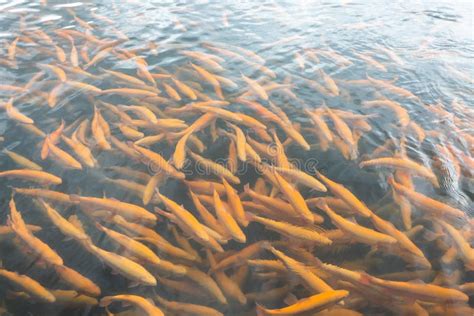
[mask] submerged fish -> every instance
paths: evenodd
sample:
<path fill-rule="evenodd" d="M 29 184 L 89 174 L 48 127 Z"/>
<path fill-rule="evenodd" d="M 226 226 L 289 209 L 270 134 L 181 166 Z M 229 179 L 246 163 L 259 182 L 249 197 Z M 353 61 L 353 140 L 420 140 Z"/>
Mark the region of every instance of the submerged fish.
<path fill-rule="evenodd" d="M 308 312 L 312 312 L 314 313 L 326 309 L 340 301 L 350 293 L 344 290 L 336 290 L 334 291 L 329 291 L 318 294 L 299 300 L 293 304 L 289 306 L 279 309 L 266 309 L 260 306 L 257 306 L 258 310 L 261 315 L 291 315 L 303 313 Z"/>
<path fill-rule="evenodd" d="M 103 297 L 100 301 L 100 306 L 106 306 L 110 305 L 113 301 L 123 302 L 134 305 L 141 310 L 142 310 L 145 315 L 154 316 L 164 316 L 163 312 L 151 302 L 144 298 L 136 295 L 122 294 L 123 295 L 107 296 Z"/>
<path fill-rule="evenodd" d="M 20 288 L 26 292 L 29 296 L 42 302 L 52 303 L 56 301 L 55 297 L 50 291 L 45 288 L 39 283 L 33 279 L 25 275 L 21 275 L 15 272 L 10 271 L 0 268 L 0 276 L 16 286 L 16 287 Z"/>
<path fill-rule="evenodd" d="M 428 83 L 420 87 L 406 81 L 416 71 L 420 57 L 440 57 L 440 51 L 425 52 L 433 39 L 425 40 L 416 54 L 392 41 L 392 48 L 375 43 L 363 51 L 346 54 L 324 33 L 314 46 L 306 35 L 289 35 L 272 42 L 252 31 L 239 32 L 235 17 L 227 8 L 216 16 L 195 14 L 193 5 L 160 8 L 162 25 L 152 24 L 146 31 L 119 22 L 125 13 L 129 24 L 149 18 L 147 10 L 127 10 L 120 2 L 110 2 L 109 17 L 98 14 L 97 7 L 49 5 L 46 0 L 34 8 L 35 15 L 9 4 L 0 11 L 6 23 L 0 67 L 6 81 L 1 84 L 0 140 L 5 161 L 0 161 L 3 197 L 11 195 L 7 216 L 0 223 L 0 242 L 14 245 L 36 279 L 38 267 L 46 275 L 39 284 L 7 252 L 0 253 L 7 268 L 0 268 L 0 277 L 8 287 L 0 313 L 18 313 L 9 300 L 43 304 L 48 313 L 73 312 L 118 315 L 361 315 L 380 314 L 426 315 L 470 314 L 469 298 L 474 292 L 469 272 L 474 268 L 472 196 L 468 194 L 474 173 L 473 113 L 467 91 L 461 83 L 473 83 L 460 64 L 455 66 L 443 62 L 439 73 L 457 80 L 455 97 L 436 81 L 435 90 Z M 272 18 L 287 28 L 291 4 L 284 8 L 278 4 L 247 7 L 246 18 L 253 19 L 254 28 L 265 24 L 267 13 L 278 13 Z M 102 274 L 101 266 L 72 255 L 76 245 L 120 276 L 89 278 Z M 350 43 L 361 36 L 351 36 L 381 22 L 342 24 Z M 229 43 L 212 40 L 224 30 L 240 35 L 234 38 L 223 37 Z M 242 34 L 251 45 L 238 46 L 235 40 Z M 24 304 L 24 313 L 37 313 L 36 305 Z M 139 41 L 157 30 L 160 35 L 152 40 Z M 195 31 L 205 27 L 207 42 Z M 41 209 L 39 223 L 34 210 Z"/>

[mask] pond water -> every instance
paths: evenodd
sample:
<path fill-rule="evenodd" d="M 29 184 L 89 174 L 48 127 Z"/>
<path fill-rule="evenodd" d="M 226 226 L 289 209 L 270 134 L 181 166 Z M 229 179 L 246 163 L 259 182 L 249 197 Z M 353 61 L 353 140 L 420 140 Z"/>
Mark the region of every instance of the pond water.
<path fill-rule="evenodd" d="M 0 1 L 0 279 L 0 312 L 6 315 L 252 315 L 278 313 L 272 309 L 290 308 L 279 313 L 314 315 L 472 315 L 474 251 L 473 217 L 474 209 L 473 3 L 466 1 L 203 1 Z"/>

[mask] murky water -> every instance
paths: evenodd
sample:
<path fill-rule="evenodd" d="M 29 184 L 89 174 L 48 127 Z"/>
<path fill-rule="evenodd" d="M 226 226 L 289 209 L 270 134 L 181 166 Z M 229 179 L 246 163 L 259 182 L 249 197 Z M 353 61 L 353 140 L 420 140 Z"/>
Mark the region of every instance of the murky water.
<path fill-rule="evenodd" d="M 79 290 L 61 277 L 39 250 L 8 229 L 12 196 L 26 224 L 41 226 L 34 235 L 57 252 L 67 266 L 93 281 L 101 290 L 98 300 L 107 295 L 132 294 L 153 300 L 168 315 L 186 315 L 156 298 L 156 294 L 171 301 L 204 305 L 226 315 L 256 315 L 256 303 L 269 309 L 292 305 L 297 300 L 323 292 L 277 255 L 277 251 L 257 242 L 268 240 L 286 255 L 305 264 L 302 269 L 322 278 L 332 289 L 348 291 L 343 301 L 316 315 L 399 315 L 467 315 L 472 313 L 473 276 L 470 270 L 474 264 L 472 221 L 474 207 L 473 4 L 467 1 L 416 1 L 405 3 L 386 1 L 203 1 L 188 3 L 169 1 L 0 1 L 0 171 L 33 168 L 31 161 L 62 180 L 60 184 L 46 185 L 37 182 L 38 175 L 0 177 L 0 223 L 5 231 L 0 238 L 0 258 L 5 269 L 29 276 L 48 289 Z M 85 242 L 75 240 L 56 227 L 35 199 L 15 188 L 40 188 L 68 194 L 66 202 L 40 194 L 64 219 L 77 214 L 92 245 L 114 252 L 145 266 L 156 278 L 157 286 L 149 286 L 122 271 L 116 271 Z M 43 303 L 4 276 L 0 284 L 1 311 L 7 315 L 106 315 L 94 299 L 91 304 L 78 303 L 74 293 L 63 303 L 55 291 L 56 303 Z M 224 189 L 218 192 L 247 240 L 239 240 L 214 209 L 216 201 L 212 191 L 193 187 L 181 179 L 220 182 L 223 176 L 239 194 L 248 217 L 239 217 Z M 422 255 L 417 257 L 396 237 L 396 245 L 365 239 L 350 229 L 351 222 L 380 233 L 393 235 L 352 203 L 348 193 L 411 240 Z M 176 269 L 152 266 L 137 258 L 130 245 L 122 245 L 102 231 L 99 224 L 142 241 Z M 198 253 L 192 260 L 169 254 L 160 243 L 157 248 L 135 228 L 126 230 L 116 222 L 116 214 L 149 227 L 187 254 Z M 218 240 L 222 252 L 205 242 L 158 197 L 158 190 L 211 228 L 206 232 Z M 434 298 L 376 283 L 372 278 L 400 281 L 407 287 L 420 281 L 451 290 L 452 299 Z M 173 215 L 158 215 L 158 222 L 139 221 L 141 216 L 121 214 L 118 207 L 93 206 L 79 197 L 108 198 L 109 203 L 128 202 L 153 215 L 166 209 Z M 331 246 L 307 240 L 297 233 L 271 229 L 252 215 L 317 232 L 331 241 Z M 217 262 L 254 243 L 260 250 L 251 257 L 240 256 L 220 277 L 212 270 L 209 248 Z M 305 256 L 372 276 L 356 280 L 344 277 Z M 229 304 L 224 304 L 206 284 L 178 268 L 203 272 L 223 293 Z M 218 228 L 208 222 L 190 197 L 189 188 L 218 221 Z M 110 312 L 119 315 L 142 315 L 141 309 L 111 303 Z M 192 153 L 225 165 L 234 176 L 211 169 Z M 303 197 L 316 218 L 309 223 L 294 196 Z M 184 147 L 188 149 L 183 167 L 177 162 L 179 143 L 187 134 Z M 222 283 L 225 278 L 246 296 L 244 303 Z M 268 165 L 276 166 L 291 190 L 286 192 Z M 141 150 L 147 148 L 163 157 L 161 163 L 153 162 Z M 287 170 L 300 170 L 313 178 L 309 184 Z M 345 222 L 341 224 L 336 215 L 312 198 L 321 197 Z M 348 191 L 333 189 L 323 176 L 344 186 Z M 252 195 L 246 186 L 273 201 L 266 203 Z M 144 190 L 152 195 L 151 201 L 143 201 Z M 274 260 L 267 267 L 259 259 Z M 201 127 L 193 124 L 207 118 Z M 319 179 L 324 190 L 314 184 Z M 333 205 L 327 197 L 337 198 Z"/>

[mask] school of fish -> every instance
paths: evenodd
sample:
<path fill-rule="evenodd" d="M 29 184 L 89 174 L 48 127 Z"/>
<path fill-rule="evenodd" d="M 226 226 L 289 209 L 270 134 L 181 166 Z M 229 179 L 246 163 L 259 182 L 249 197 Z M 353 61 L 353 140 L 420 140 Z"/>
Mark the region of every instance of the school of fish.
<path fill-rule="evenodd" d="M 340 315 L 472 315 L 474 290 L 474 212 L 466 184 L 474 182 L 474 110 L 459 99 L 427 105 L 418 95 L 392 81 L 379 79 L 376 75 L 401 66 L 406 62 L 395 50 L 378 47 L 387 58 L 381 61 L 367 52 L 355 51 L 346 57 L 327 47 L 294 51 L 295 72 L 325 61 L 343 69 L 360 63 L 368 69 L 366 77 L 348 81 L 331 75 L 321 67 L 310 77 L 278 75 L 259 54 L 244 47 L 204 41 L 197 46 L 175 45 L 172 56 L 161 57 L 161 51 L 171 45 L 152 42 L 130 47 L 128 38 L 109 18 L 91 11 L 88 17 L 79 17 L 74 10 L 65 8 L 66 12 L 76 26 L 45 32 L 33 21 L 18 15 L 18 32 L 0 47 L 0 71 L 29 71 L 28 79 L 0 84 L 0 118 L 6 121 L 7 131 L 1 136 L 2 160 L 16 167 L 0 171 L 0 187 L 6 198 L 1 205 L 0 244 L 10 246 L 30 264 L 27 270 L 8 264 L 8 252 L 1 252 L 2 309 L 8 310 L 9 304 L 21 302 L 87 311 L 93 315 Z M 317 166 L 308 170 L 302 157 L 309 159 L 314 151 L 323 157 L 333 153 L 361 172 L 382 178 L 384 194 L 371 202 L 356 188 Z M 391 137 L 368 148 L 359 145 L 380 121 L 383 114 L 389 117 Z M 406 106 L 407 102 L 431 112 L 448 130 L 419 125 Z M 371 91 L 354 112 L 331 104 L 336 100 L 350 102 L 348 87 Z M 320 104 L 313 104 L 298 93 L 303 86 L 326 100 Z M 99 272 L 124 282 L 112 290 L 95 277 Z M 59 241 L 80 249 L 75 256 L 55 249 Z M 456 191 L 465 202 L 444 199 L 446 188 Z M 102 263 L 95 270 L 78 268 L 76 261 Z M 64 237 L 54 243 L 42 241 L 45 232 Z M 175 61 L 165 67 L 155 66 L 156 59 L 171 58 Z M 387 274 L 383 267 L 397 261 L 396 270 Z M 287 38 L 268 44 L 268 48 L 293 41 Z M 55 275 L 50 283 L 41 278 L 41 274 Z M 115 31 L 103 36 L 103 26 Z M 224 12 L 223 25 L 230 24 Z M 74 178 L 82 180 L 74 186 Z"/>

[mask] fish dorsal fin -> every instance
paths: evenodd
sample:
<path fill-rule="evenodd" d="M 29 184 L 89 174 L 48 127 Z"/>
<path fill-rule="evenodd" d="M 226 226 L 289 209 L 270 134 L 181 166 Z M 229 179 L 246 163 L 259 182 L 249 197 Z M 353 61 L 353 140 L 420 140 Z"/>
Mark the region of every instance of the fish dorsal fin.
<path fill-rule="evenodd" d="M 354 217 L 348 217 L 345 219 L 355 224 L 359 225 Z"/>
<path fill-rule="evenodd" d="M 131 288 L 139 286 L 140 284 L 139 282 L 133 281 L 135 282 L 131 282 L 128 286 L 128 288 Z M 130 303 L 125 303 L 121 304 L 125 307 L 127 307 L 127 304 L 128 304 L 129 307 L 130 305 Z"/>

